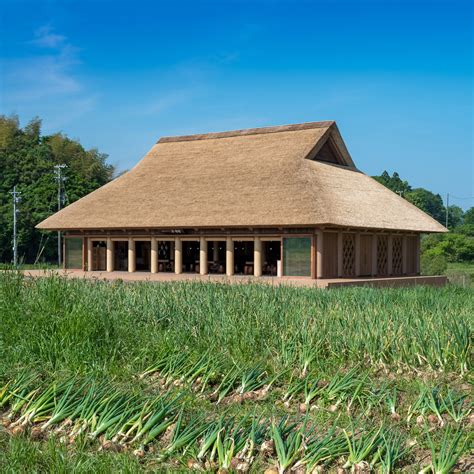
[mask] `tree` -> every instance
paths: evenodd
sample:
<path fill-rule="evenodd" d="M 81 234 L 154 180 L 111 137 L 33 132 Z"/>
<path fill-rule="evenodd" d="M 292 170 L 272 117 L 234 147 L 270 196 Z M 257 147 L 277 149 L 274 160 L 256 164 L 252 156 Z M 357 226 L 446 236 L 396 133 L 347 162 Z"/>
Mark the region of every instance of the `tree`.
<path fill-rule="evenodd" d="M 423 188 L 415 188 L 405 194 L 405 198 L 410 202 L 428 214 L 440 223 L 445 224 L 445 209 L 442 198 L 439 194 L 435 194 Z"/>
<path fill-rule="evenodd" d="M 71 203 L 106 183 L 113 177 L 114 167 L 107 163 L 107 156 L 95 149 L 85 150 L 79 142 L 61 134 L 41 136 L 41 119 L 35 118 L 22 129 L 17 116 L 10 117 L 0 116 L 0 261 L 7 262 L 12 260 L 12 239 L 13 227 L 11 190 L 15 184 L 21 193 L 20 212 L 18 222 L 18 241 L 20 258 L 26 262 L 34 262 L 40 251 L 44 248 L 42 255 L 45 260 L 54 261 L 56 257 L 56 241 L 52 234 L 39 231 L 34 228 L 36 224 L 56 211 L 57 207 L 57 184 L 55 180 L 54 164 L 66 163 L 67 167 L 64 171 L 67 178 L 66 185 L 67 204 Z"/>
<path fill-rule="evenodd" d="M 463 234 L 453 233 L 447 234 L 434 234 L 424 237 L 421 244 L 422 255 L 429 257 L 442 256 L 450 262 L 468 262 L 474 260 L 474 238 Z"/>
<path fill-rule="evenodd" d="M 469 208 L 464 214 L 464 224 L 470 225 L 474 225 L 474 207 Z"/>
<path fill-rule="evenodd" d="M 448 207 L 448 227 L 451 229 L 455 228 L 463 224 L 464 218 L 464 211 L 459 206 L 455 205 L 452 205 Z"/>
<path fill-rule="evenodd" d="M 394 172 L 391 177 L 388 172 L 384 171 L 381 176 L 374 176 L 373 178 L 394 192 L 402 196 L 411 190 L 411 186 L 407 182 L 402 180 L 397 172 Z"/>

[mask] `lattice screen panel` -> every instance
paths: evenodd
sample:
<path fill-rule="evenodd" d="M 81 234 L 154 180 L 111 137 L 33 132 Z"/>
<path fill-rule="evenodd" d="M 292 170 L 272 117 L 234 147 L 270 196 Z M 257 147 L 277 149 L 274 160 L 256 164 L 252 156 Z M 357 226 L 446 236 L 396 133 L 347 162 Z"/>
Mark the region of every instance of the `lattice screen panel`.
<path fill-rule="evenodd" d="M 388 274 L 388 236 L 382 235 L 377 236 L 377 275 L 384 276 Z"/>
<path fill-rule="evenodd" d="M 402 264 L 403 260 L 402 241 L 402 236 L 393 236 L 392 253 L 392 271 L 393 275 L 402 275 Z"/>
<path fill-rule="evenodd" d="M 347 277 L 355 276 L 355 234 L 343 234 L 343 247 L 342 251 L 343 259 L 343 275 Z"/>

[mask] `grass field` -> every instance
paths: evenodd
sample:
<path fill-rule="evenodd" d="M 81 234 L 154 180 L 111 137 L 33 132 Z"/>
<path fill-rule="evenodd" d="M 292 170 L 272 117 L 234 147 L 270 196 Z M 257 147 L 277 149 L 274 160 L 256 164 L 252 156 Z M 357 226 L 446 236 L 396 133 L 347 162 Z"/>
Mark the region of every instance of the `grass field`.
<path fill-rule="evenodd" d="M 359 288 L 327 291 L 301 288 L 196 283 L 130 284 L 67 280 L 56 277 L 28 281 L 14 272 L 3 272 L 0 281 L 0 472 L 131 472 L 169 470 L 315 472 L 343 470 L 349 472 L 445 472 L 474 470 L 473 449 L 472 348 L 474 290 L 459 287 L 382 290 Z"/>
<path fill-rule="evenodd" d="M 469 287 L 474 288 L 474 263 L 470 262 L 464 262 L 462 263 L 448 263 L 448 267 L 446 271 L 448 278 L 452 283 L 464 287 Z"/>

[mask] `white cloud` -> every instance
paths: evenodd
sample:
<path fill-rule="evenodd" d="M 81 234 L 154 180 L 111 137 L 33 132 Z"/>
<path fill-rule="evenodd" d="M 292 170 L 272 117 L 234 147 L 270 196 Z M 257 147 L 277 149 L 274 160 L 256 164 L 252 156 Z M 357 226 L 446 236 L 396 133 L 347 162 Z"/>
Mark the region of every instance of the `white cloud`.
<path fill-rule="evenodd" d="M 159 115 L 163 113 L 186 103 L 193 99 L 197 93 L 193 88 L 185 89 L 183 89 L 168 91 L 160 97 L 151 100 L 139 110 L 141 114 Z"/>
<path fill-rule="evenodd" d="M 39 47 L 50 48 L 56 48 L 60 47 L 66 43 L 67 38 L 63 35 L 54 33 L 50 25 L 46 25 L 41 27 L 35 31 L 35 39 L 29 42 Z"/>
<path fill-rule="evenodd" d="M 30 55 L 2 60 L 3 68 L 1 90 L 2 90 L 0 107 L 4 113 L 16 113 L 28 117 L 37 115 L 45 119 L 46 123 L 53 122 L 60 128 L 68 122 L 93 109 L 97 99 L 97 94 L 90 91 L 80 76 L 80 67 L 81 63 L 79 55 L 80 49 L 73 45 L 65 35 L 57 33 L 48 25 L 38 28 L 34 34 L 34 38 L 26 43 L 26 47 L 32 51 Z"/>

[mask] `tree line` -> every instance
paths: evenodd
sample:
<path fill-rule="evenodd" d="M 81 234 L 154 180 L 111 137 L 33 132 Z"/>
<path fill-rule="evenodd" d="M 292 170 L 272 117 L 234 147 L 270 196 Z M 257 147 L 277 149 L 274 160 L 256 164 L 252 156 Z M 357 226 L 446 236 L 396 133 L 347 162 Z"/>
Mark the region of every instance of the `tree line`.
<path fill-rule="evenodd" d="M 13 255 L 12 245 L 13 225 L 13 202 L 11 192 L 14 186 L 21 193 L 20 198 L 18 218 L 18 252 L 20 260 L 25 263 L 44 262 L 57 262 L 57 243 L 56 234 L 35 229 L 35 225 L 57 211 L 57 182 L 53 166 L 60 164 L 68 165 L 62 170 L 65 177 L 65 205 L 73 202 L 113 179 L 115 169 L 108 161 L 108 156 L 94 148 L 87 151 L 77 140 L 71 139 L 61 133 L 41 135 L 41 119 L 35 118 L 22 128 L 17 116 L 0 116 L 0 262 L 11 262 Z"/>

